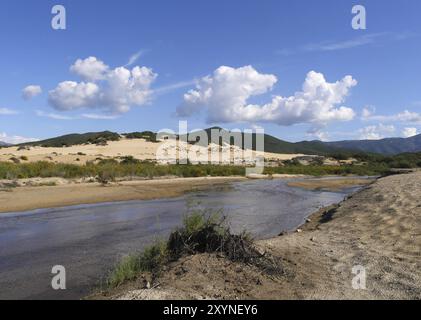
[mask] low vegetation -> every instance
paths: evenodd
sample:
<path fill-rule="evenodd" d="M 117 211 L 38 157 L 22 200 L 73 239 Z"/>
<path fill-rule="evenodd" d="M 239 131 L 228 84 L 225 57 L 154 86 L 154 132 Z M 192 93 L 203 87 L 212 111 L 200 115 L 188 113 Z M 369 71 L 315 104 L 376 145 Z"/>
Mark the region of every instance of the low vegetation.
<path fill-rule="evenodd" d="M 351 175 L 368 176 L 387 175 L 390 171 L 391 168 L 387 166 L 381 164 L 377 165 L 367 164 L 369 165 L 334 165 L 336 166 L 328 165 L 308 165 L 293 164 L 280 167 L 271 167 L 265 168 L 264 173 L 267 174 L 286 174 L 309 175 L 313 176 L 336 175 Z"/>
<path fill-rule="evenodd" d="M 126 156 L 121 162 L 114 160 L 103 160 L 98 163 L 88 163 L 84 165 L 57 163 L 43 161 L 30 163 L 8 162 L 0 162 L 0 179 L 19 179 L 39 177 L 45 178 L 54 177 L 60 177 L 68 179 L 75 178 L 82 178 L 97 177 L 101 180 L 106 181 L 113 181 L 118 178 L 133 177 L 148 178 L 168 176 L 187 177 L 216 176 L 245 176 L 245 167 L 205 165 L 173 165 L 163 166 L 148 162 L 142 162 Z"/>
<path fill-rule="evenodd" d="M 193 164 L 182 165 L 159 165 L 153 162 L 141 161 L 130 156 L 126 156 L 119 159 L 103 159 L 96 163 L 92 162 L 82 165 L 73 164 L 55 163 L 44 161 L 30 163 L 21 161 L 17 158 L 11 158 L 9 162 L 0 162 L 0 179 L 16 179 L 40 177 L 47 178 L 51 177 L 74 178 L 85 178 L 94 177 L 103 182 L 108 182 L 120 178 L 133 177 L 148 178 L 169 176 L 186 177 L 221 176 L 245 176 L 246 168 L 242 166 Z M 276 167 L 265 167 L 264 174 L 299 174 L 316 176 L 331 175 L 387 175 L 392 168 L 414 168 L 421 167 L 421 153 L 412 153 L 388 157 L 379 155 L 361 154 L 353 156 L 360 162 L 356 164 L 330 165 L 313 164 L 309 165 L 304 165 L 291 161 L 282 166 Z M 338 154 L 337 159 L 341 160 L 342 155 Z"/>
<path fill-rule="evenodd" d="M 167 244 L 162 241 L 156 241 L 155 243 L 145 248 L 142 253 L 138 254 L 130 255 L 122 259 L 122 260 L 114 269 L 110 274 L 107 280 L 107 286 L 112 287 L 116 287 L 127 281 L 134 280 L 143 272 L 147 272 L 158 273 L 162 267 L 168 260 L 168 253 Z"/>
<path fill-rule="evenodd" d="M 145 131 L 141 132 L 135 132 L 122 134 L 128 139 L 145 139 L 146 141 L 153 142 L 158 142 L 157 139 L 157 134 L 151 131 Z"/>
<path fill-rule="evenodd" d="M 142 273 L 146 272 L 158 276 L 164 266 L 173 261 L 176 261 L 182 257 L 202 253 L 217 253 L 234 262 L 238 262 L 254 266 L 269 275 L 276 276 L 282 273 L 282 269 L 278 260 L 268 254 L 260 253 L 256 248 L 251 237 L 244 232 L 239 235 L 235 235 L 231 233 L 225 219 L 220 212 L 195 209 L 187 214 L 183 220 L 183 225 L 171 233 L 167 241 L 158 241 L 154 244 L 145 248 L 141 253 L 129 256 L 123 259 L 110 274 L 107 281 L 108 287 L 116 287 L 127 281 L 136 279 Z"/>

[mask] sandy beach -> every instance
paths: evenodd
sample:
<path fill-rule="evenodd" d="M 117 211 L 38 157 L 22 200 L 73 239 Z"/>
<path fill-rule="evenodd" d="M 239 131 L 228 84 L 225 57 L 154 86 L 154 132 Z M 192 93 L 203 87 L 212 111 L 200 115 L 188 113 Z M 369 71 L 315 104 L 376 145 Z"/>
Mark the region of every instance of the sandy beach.
<path fill-rule="evenodd" d="M 120 299 L 281 299 L 421 299 L 421 172 L 414 173 L 390 176 L 380 179 L 340 204 L 320 211 L 311 216 L 307 223 L 297 232 L 258 242 L 258 246 L 263 250 L 281 259 L 284 271 L 283 275 L 277 278 L 269 277 L 252 267 L 230 262 L 220 256 L 204 254 L 187 257 L 170 265 L 159 279 L 155 280 L 156 288 L 143 290 L 145 278 L 122 286 L 109 294 L 96 296 L 93 298 Z M 366 271 L 366 290 L 357 290 L 352 288 L 352 279 L 356 276 L 351 271 L 355 265 L 363 266 Z"/>

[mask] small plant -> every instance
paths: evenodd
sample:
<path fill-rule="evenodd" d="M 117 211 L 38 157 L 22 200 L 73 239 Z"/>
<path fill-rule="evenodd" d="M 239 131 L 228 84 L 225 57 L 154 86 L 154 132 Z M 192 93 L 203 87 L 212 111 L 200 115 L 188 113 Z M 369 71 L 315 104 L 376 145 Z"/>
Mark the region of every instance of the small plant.
<path fill-rule="evenodd" d="M 19 159 L 15 157 L 11 157 L 9 160 L 16 164 L 19 164 L 20 162 L 20 160 Z"/>
<path fill-rule="evenodd" d="M 28 157 L 26 156 L 21 156 L 20 159 L 24 161 L 28 161 Z"/>
<path fill-rule="evenodd" d="M 139 254 L 136 254 L 125 257 L 116 267 L 109 276 L 107 283 L 109 287 L 116 287 L 127 281 L 136 279 L 142 272 L 158 273 L 163 265 L 168 261 L 167 244 L 162 241 L 157 241 L 157 242 L 145 248 L 143 252 Z"/>
<path fill-rule="evenodd" d="M 125 156 L 121 158 L 121 162 L 120 163 L 124 165 L 131 164 L 139 164 L 140 162 L 140 161 L 132 156 Z"/>

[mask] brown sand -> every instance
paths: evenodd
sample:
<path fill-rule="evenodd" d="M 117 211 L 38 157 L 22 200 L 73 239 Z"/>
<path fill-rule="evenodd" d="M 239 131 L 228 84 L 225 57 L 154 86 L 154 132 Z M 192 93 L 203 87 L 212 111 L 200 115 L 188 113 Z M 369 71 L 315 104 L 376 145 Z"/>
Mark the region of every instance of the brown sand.
<path fill-rule="evenodd" d="M 205 177 L 201 178 L 181 178 L 133 181 L 126 181 L 103 186 L 97 183 L 66 184 L 53 186 L 25 187 L 12 188 L 6 191 L 0 191 L 0 213 L 9 212 L 23 211 L 42 208 L 49 208 L 83 204 L 88 204 L 117 201 L 140 200 L 147 200 L 160 198 L 177 197 L 184 193 L 217 184 L 221 184 L 234 181 L 244 180 L 244 177 Z"/>
<path fill-rule="evenodd" d="M 105 295 L 93 298 L 132 299 L 194 299 L 199 298 L 238 299 L 421 299 L 421 172 L 391 176 L 379 180 L 337 206 L 314 214 L 306 225 L 302 227 L 302 231 L 259 242 L 261 248 L 282 259 L 285 275 L 274 280 L 251 267 L 233 263 L 215 255 L 197 255 L 183 259 L 169 266 L 162 276 L 152 282 L 152 289 L 143 289 L 145 281 L 140 279 Z M 366 268 L 366 290 L 356 290 L 352 288 L 352 268 L 359 264 Z"/>

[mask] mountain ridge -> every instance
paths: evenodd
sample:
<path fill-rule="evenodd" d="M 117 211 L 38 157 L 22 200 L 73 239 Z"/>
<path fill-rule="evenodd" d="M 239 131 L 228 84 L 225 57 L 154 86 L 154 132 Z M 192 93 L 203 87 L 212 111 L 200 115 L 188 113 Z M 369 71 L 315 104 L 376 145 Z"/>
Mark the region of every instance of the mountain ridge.
<path fill-rule="evenodd" d="M 351 152 L 376 153 L 384 155 L 394 155 L 402 153 L 408 153 L 421 152 L 421 135 L 417 135 L 409 138 L 389 138 L 378 140 L 348 140 L 328 142 L 323 142 L 318 140 L 294 142 L 289 142 L 268 134 L 264 134 L 264 147 L 266 152 L 275 153 L 285 153 L 290 154 L 299 153 L 306 154 L 323 155 L 346 152 Z M 79 144 L 100 144 L 109 141 L 117 141 L 123 136 L 130 138 L 135 138 L 144 135 L 154 141 L 156 134 L 151 131 L 136 132 L 120 134 L 115 132 L 106 131 L 100 132 L 91 132 L 79 134 L 69 134 L 39 141 L 20 144 L 17 146 L 34 146 L 57 147 L 69 146 Z M 211 143 L 211 131 L 216 129 L 223 133 L 228 133 L 233 137 L 241 137 L 243 142 L 247 133 L 241 132 L 234 132 L 218 127 L 213 127 L 188 133 L 187 137 L 194 141 L 198 141 L 194 138 L 202 132 L 206 133 L 208 137 L 208 143 Z M 254 149 L 257 134 L 251 132 Z M 0 141 L 0 146 L 8 146 L 8 144 L 3 145 Z"/>
<path fill-rule="evenodd" d="M 1 141 L 0 142 L 0 147 L 4 147 L 11 146 L 11 144 Z"/>

